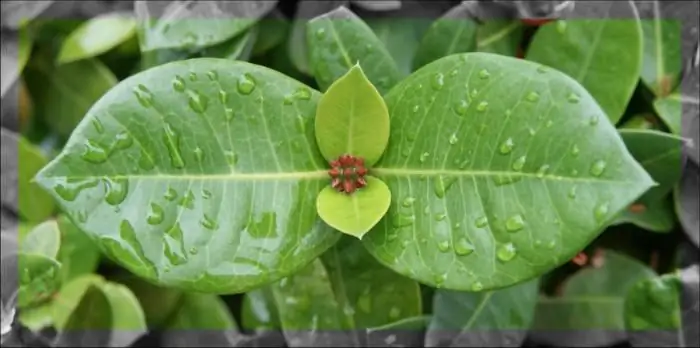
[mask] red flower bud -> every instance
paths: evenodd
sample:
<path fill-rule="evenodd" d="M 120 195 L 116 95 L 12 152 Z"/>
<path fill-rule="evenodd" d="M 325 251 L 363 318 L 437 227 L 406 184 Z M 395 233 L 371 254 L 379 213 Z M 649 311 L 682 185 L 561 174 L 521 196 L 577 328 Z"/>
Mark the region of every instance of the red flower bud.
<path fill-rule="evenodd" d="M 360 176 L 357 180 L 357 187 L 360 188 L 364 187 L 367 184 L 365 179 L 361 177 Z"/>
<path fill-rule="evenodd" d="M 365 167 L 361 167 L 356 169 L 356 172 L 358 176 L 363 176 L 367 174 L 367 169 Z"/>
<path fill-rule="evenodd" d="M 353 182 L 348 180 L 344 182 L 344 191 L 349 194 L 355 191 L 355 187 Z"/>
<path fill-rule="evenodd" d="M 334 178 L 338 177 L 340 174 L 340 170 L 339 172 L 338 168 L 333 167 L 335 168 L 330 169 L 328 172 L 331 177 Z"/>

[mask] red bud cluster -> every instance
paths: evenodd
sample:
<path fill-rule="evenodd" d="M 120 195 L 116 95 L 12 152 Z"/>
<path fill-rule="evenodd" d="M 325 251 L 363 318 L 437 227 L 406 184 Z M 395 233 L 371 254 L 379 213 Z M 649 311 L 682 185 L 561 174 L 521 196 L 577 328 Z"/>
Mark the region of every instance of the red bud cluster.
<path fill-rule="evenodd" d="M 364 187 L 367 183 L 364 177 L 367 173 L 367 170 L 364 166 L 364 159 L 360 157 L 356 157 L 346 154 L 338 157 L 338 159 L 330 162 L 331 169 L 328 172 L 332 180 L 331 184 L 334 189 L 347 194 L 351 194 L 357 189 Z"/>

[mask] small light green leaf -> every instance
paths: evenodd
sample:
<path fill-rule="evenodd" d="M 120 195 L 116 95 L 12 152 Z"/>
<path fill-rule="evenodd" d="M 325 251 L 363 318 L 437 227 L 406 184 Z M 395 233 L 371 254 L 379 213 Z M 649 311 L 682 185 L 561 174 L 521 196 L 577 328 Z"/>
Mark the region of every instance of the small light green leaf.
<path fill-rule="evenodd" d="M 640 13 L 649 13 L 651 19 L 646 19 L 642 14 L 641 25 L 643 32 L 643 63 L 641 73 L 641 79 L 648 88 L 658 97 L 664 97 L 674 90 L 679 83 L 682 63 L 681 46 L 681 32 L 682 28 L 681 21 L 661 11 L 661 0 L 639 1 L 635 3 L 638 7 L 651 7 L 650 9 L 640 8 Z"/>
<path fill-rule="evenodd" d="M 338 79 L 345 74 L 357 64 L 363 66 L 368 78 L 377 89 L 383 95 L 400 80 L 402 76 L 395 62 L 383 44 L 365 22 L 345 7 L 341 6 L 334 10 L 311 20 L 307 25 L 307 39 L 309 50 L 310 65 L 314 68 L 313 74 L 322 91 L 327 89 Z"/>
<path fill-rule="evenodd" d="M 537 306 L 532 331 L 533 338 L 539 343 L 556 346 L 566 346 L 568 342 L 581 342 L 580 346 L 610 346 L 625 339 L 624 328 L 624 302 L 628 292 L 637 281 L 656 277 L 655 272 L 640 262 L 625 255 L 607 250 L 604 254 L 603 265 L 599 268 L 584 268 L 565 281 L 561 296 L 553 297 L 541 297 Z M 566 334 L 556 334 L 564 330 Z"/>
<path fill-rule="evenodd" d="M 617 225 L 625 223 L 631 223 L 639 227 L 653 232 L 664 233 L 671 232 L 677 222 L 672 203 L 669 199 L 650 200 L 648 203 L 636 203 L 632 205 L 627 209 L 621 212 L 610 225 Z"/>
<path fill-rule="evenodd" d="M 514 57 L 516 56 L 522 39 L 524 28 L 520 21 L 502 20 L 487 20 L 477 28 L 477 36 L 476 51 L 481 52 L 492 53 Z"/>
<path fill-rule="evenodd" d="M 98 285 L 90 284 L 86 288 L 80 295 L 78 303 L 74 310 L 70 314 L 65 324 L 62 328 L 55 343 L 55 347 L 75 347 L 79 346 L 94 347 L 110 347 L 110 342 L 111 330 L 113 330 L 113 319 L 112 308 L 106 294 L 102 291 Z"/>
<path fill-rule="evenodd" d="M 133 37 L 136 31 L 136 23 L 135 19 L 131 13 L 121 13 L 117 12 L 104 14 L 93 18 L 87 21 L 75 30 L 64 40 L 57 59 L 58 63 L 62 64 L 97 56 L 114 48 Z"/>
<path fill-rule="evenodd" d="M 413 65 L 415 70 L 433 61 L 446 56 L 457 53 L 464 53 L 473 51 L 476 47 L 478 24 L 469 17 L 469 8 L 474 5 L 464 2 L 448 11 L 446 14 L 434 21 L 423 37 L 415 55 Z"/>
<path fill-rule="evenodd" d="M 653 103 L 653 107 L 658 115 L 673 134 L 679 135 L 681 134 L 682 106 L 682 99 L 681 94 L 675 93 L 664 97 L 655 99 Z"/>
<path fill-rule="evenodd" d="M 637 85 L 642 67 L 642 53 L 643 47 L 641 26 L 638 19 L 619 19 L 620 16 L 639 18 L 631 0 L 602 3 L 599 16 L 607 16 L 613 13 L 616 18 L 582 20 L 578 19 L 556 21 L 548 23 L 539 28 L 528 48 L 526 59 L 546 65 L 562 71 L 578 81 L 587 89 L 606 113 L 613 123 L 617 123 L 623 114 Z"/>
<path fill-rule="evenodd" d="M 651 188 L 641 197 L 636 201 L 646 203 L 660 200 L 667 196 L 667 195 L 680 180 L 684 162 L 682 154 L 685 143 L 682 138 L 667 133 L 654 130 L 641 130 L 621 129 L 619 132 L 627 148 L 633 156 L 651 176 L 657 185 Z"/>
<path fill-rule="evenodd" d="M 34 254 L 18 253 L 18 277 L 19 285 L 17 306 L 20 308 L 28 307 L 45 301 L 58 288 L 60 280 L 58 276 L 61 267 L 60 263 L 55 260 L 39 254 Z"/>
<path fill-rule="evenodd" d="M 37 332 L 45 328 L 47 328 L 53 325 L 52 312 L 53 306 L 53 302 L 46 302 L 41 304 L 24 309 L 18 313 L 20 322 L 25 326 L 34 332 Z"/>
<path fill-rule="evenodd" d="M 381 157 L 389 140 L 389 116 L 387 108 L 382 97 L 365 75 L 360 65 L 354 65 L 347 73 L 331 85 L 319 101 L 315 121 L 315 133 L 318 146 L 325 159 L 330 162 L 345 154 L 363 158 L 366 167 L 372 167 Z"/>
<path fill-rule="evenodd" d="M 370 176 L 366 176 L 367 185 L 351 194 L 341 193 L 329 185 L 318 194 L 317 207 L 319 216 L 330 226 L 339 231 L 360 239 L 378 223 L 387 211 L 391 202 L 391 193 L 387 185 L 379 179 Z"/>
<path fill-rule="evenodd" d="M 61 233 L 58 225 L 55 220 L 48 220 L 34 227 L 20 243 L 21 252 L 29 254 L 38 254 L 51 259 L 56 259 L 61 245 Z"/>
<path fill-rule="evenodd" d="M 426 336 L 425 347 L 491 347 L 520 346 L 523 342 L 532 322 L 537 301 L 539 286 L 539 277 L 520 284 L 499 290 L 480 292 L 461 292 L 439 289 L 434 296 L 433 305 L 433 315 Z"/>

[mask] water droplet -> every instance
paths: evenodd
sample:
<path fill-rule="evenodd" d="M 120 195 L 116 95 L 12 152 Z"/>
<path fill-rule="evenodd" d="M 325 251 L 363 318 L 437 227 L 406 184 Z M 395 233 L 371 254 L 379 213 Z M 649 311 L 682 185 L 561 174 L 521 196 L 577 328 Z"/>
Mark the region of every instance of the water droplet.
<path fill-rule="evenodd" d="M 532 91 L 528 93 L 526 97 L 526 100 L 530 102 L 535 102 L 539 100 L 539 95 L 537 92 L 533 91 Z"/>
<path fill-rule="evenodd" d="M 234 113 L 233 109 L 230 108 L 226 108 L 224 109 L 225 113 L 225 118 L 227 122 L 230 122 L 234 117 Z"/>
<path fill-rule="evenodd" d="M 157 225 L 163 222 L 164 218 L 164 211 L 162 207 L 155 203 L 151 203 L 150 206 L 151 210 L 148 216 L 147 215 L 147 220 L 148 224 L 153 225 Z"/>
<path fill-rule="evenodd" d="M 256 87 L 256 83 L 252 76 L 248 74 L 243 74 L 245 75 L 240 76 L 237 83 L 237 88 L 238 92 L 244 95 L 249 95 L 254 91 Z"/>
<path fill-rule="evenodd" d="M 597 125 L 599 122 L 599 117 L 596 115 L 590 117 L 589 122 L 590 125 L 593 126 Z"/>
<path fill-rule="evenodd" d="M 168 123 L 165 123 L 164 134 L 163 138 L 166 146 L 168 150 L 171 161 L 172 166 L 176 168 L 184 168 L 184 161 L 181 155 L 179 148 L 179 142 L 180 138 L 178 133 L 176 133 L 172 126 Z"/>
<path fill-rule="evenodd" d="M 441 288 L 444 284 L 447 278 L 447 274 L 436 274 L 434 278 L 435 286 L 437 288 Z"/>
<path fill-rule="evenodd" d="M 106 161 L 108 157 L 108 151 L 102 147 L 98 144 L 88 139 L 85 144 L 85 148 L 81 155 L 82 159 L 88 162 L 96 164 L 102 163 Z"/>
<path fill-rule="evenodd" d="M 505 142 L 503 142 L 499 148 L 499 152 L 503 155 L 505 155 L 511 153 L 515 145 L 514 146 L 514 142 L 512 138 L 508 138 Z"/>
<path fill-rule="evenodd" d="M 574 144 L 571 149 L 571 154 L 574 156 L 578 156 L 578 155 L 580 151 L 580 150 L 576 144 Z"/>
<path fill-rule="evenodd" d="M 210 79 L 208 80 L 214 81 L 218 80 L 218 74 L 217 72 L 212 70 L 212 71 L 207 72 L 207 77 Z"/>
<path fill-rule="evenodd" d="M 403 200 L 402 205 L 405 207 L 411 207 L 415 201 L 416 199 L 413 197 L 407 197 Z"/>
<path fill-rule="evenodd" d="M 216 221 L 206 214 L 204 214 L 201 221 L 200 222 L 201 226 L 205 228 L 210 230 L 214 230 L 218 229 L 218 224 Z"/>
<path fill-rule="evenodd" d="M 497 258 L 501 261 L 506 262 L 510 261 L 511 260 L 516 256 L 517 252 L 516 248 L 515 247 L 512 243 L 505 243 L 507 244 L 502 244 L 498 246 L 496 253 Z"/>
<path fill-rule="evenodd" d="M 558 33 L 562 34 L 566 32 L 567 24 L 566 22 L 562 20 L 558 20 L 557 22 L 556 20 L 556 29 Z"/>
<path fill-rule="evenodd" d="M 505 224 L 506 226 L 506 230 L 509 232 L 516 232 L 522 230 L 525 224 L 525 222 L 521 214 L 517 214 L 512 216 L 507 219 Z"/>
<path fill-rule="evenodd" d="M 484 287 L 482 283 L 478 281 L 476 281 L 472 284 L 471 289 L 472 291 L 477 292 L 482 291 Z"/>
<path fill-rule="evenodd" d="M 421 154 L 419 159 L 421 163 L 424 163 L 426 160 L 430 155 L 428 152 L 425 152 Z"/>
<path fill-rule="evenodd" d="M 604 172 L 606 168 L 607 164 L 605 161 L 601 160 L 596 160 L 592 165 L 590 169 L 590 174 L 596 177 L 597 177 L 601 176 Z"/>
<path fill-rule="evenodd" d="M 99 183 L 99 181 L 94 179 L 82 181 L 69 180 L 64 184 L 59 184 L 54 187 L 55 192 L 64 200 L 70 202 L 74 201 L 77 197 L 83 190 L 97 186 Z"/>
<path fill-rule="evenodd" d="M 449 140 L 449 142 L 451 145 L 455 145 L 459 140 L 454 132 L 450 137 Z"/>
<path fill-rule="evenodd" d="M 545 125 L 546 128 L 549 128 L 553 126 L 553 121 L 551 120 L 547 120 L 546 124 Z"/>
<path fill-rule="evenodd" d="M 233 166 L 237 164 L 238 160 L 238 156 L 235 152 L 231 151 L 226 151 L 225 154 L 226 159 L 228 164 L 231 166 Z"/>
<path fill-rule="evenodd" d="M 400 214 L 397 214 L 393 215 L 392 223 L 393 227 L 398 228 L 409 226 L 413 225 L 413 224 L 415 220 L 415 216 L 411 215 Z"/>
<path fill-rule="evenodd" d="M 474 251 L 474 247 L 466 238 L 462 237 L 462 238 L 458 239 L 454 246 L 454 250 L 456 255 L 461 256 L 465 256 L 469 255 Z"/>
<path fill-rule="evenodd" d="M 199 251 L 197 247 L 196 246 L 192 246 L 189 251 L 190 254 L 193 255 L 197 255 Z"/>
<path fill-rule="evenodd" d="M 482 79 L 488 79 L 490 77 L 490 73 L 485 69 L 483 69 L 479 71 L 479 77 Z"/>
<path fill-rule="evenodd" d="M 475 220 L 475 226 L 478 228 L 483 228 L 487 226 L 488 224 L 488 218 L 485 216 L 481 216 Z"/>
<path fill-rule="evenodd" d="M 143 85 L 139 85 L 133 89 L 133 92 L 137 99 L 140 104 L 144 107 L 148 108 L 152 106 L 153 97 L 150 91 Z"/>
<path fill-rule="evenodd" d="M 448 240 L 445 240 L 438 242 L 437 247 L 438 245 L 438 250 L 442 252 L 446 252 L 450 250 L 450 243 Z"/>
<path fill-rule="evenodd" d="M 545 66 L 541 65 L 539 65 L 536 70 L 539 73 L 545 73 L 547 72 L 547 68 Z"/>
<path fill-rule="evenodd" d="M 608 202 L 597 205 L 594 210 L 594 215 L 597 221 L 603 221 L 607 217 L 609 210 L 609 205 Z"/>
<path fill-rule="evenodd" d="M 177 191 L 174 189 L 169 187 L 164 194 L 164 198 L 169 201 L 174 201 L 177 197 Z"/>
<path fill-rule="evenodd" d="M 448 216 L 444 213 L 439 213 L 435 215 L 435 220 L 437 221 L 441 221 L 446 220 L 444 219 Z"/>
<path fill-rule="evenodd" d="M 414 105 L 412 108 L 413 113 L 418 113 L 419 109 L 420 111 L 420 106 L 418 105 Z"/>
<path fill-rule="evenodd" d="M 575 104 L 579 102 L 580 98 L 578 95 L 572 92 L 567 97 L 567 99 L 570 103 Z"/>
<path fill-rule="evenodd" d="M 486 111 L 486 110 L 488 107 L 488 102 L 484 101 L 482 101 L 477 105 L 476 109 L 481 112 Z"/>
<path fill-rule="evenodd" d="M 176 76 L 174 80 L 173 78 L 172 84 L 173 88 L 176 92 L 184 92 L 186 88 L 186 87 L 184 79 L 179 76 Z"/>
<path fill-rule="evenodd" d="M 546 165 L 542 165 L 538 170 L 536 174 L 537 176 L 537 177 L 541 178 L 545 176 L 550 167 L 549 165 L 545 164 Z"/>
<path fill-rule="evenodd" d="M 129 186 L 128 184 L 128 180 L 124 178 L 117 178 L 113 179 L 105 177 L 103 180 L 104 185 L 106 194 L 105 197 L 105 201 L 109 204 L 113 206 L 120 204 L 124 201 L 128 193 Z"/>
<path fill-rule="evenodd" d="M 456 114 L 460 116 L 464 116 L 467 112 L 468 108 L 468 102 L 464 100 L 457 101 L 453 109 Z"/>
<path fill-rule="evenodd" d="M 95 118 L 94 117 L 91 121 L 91 122 L 97 133 L 102 134 L 104 131 L 104 129 L 103 125 L 99 119 Z"/>
<path fill-rule="evenodd" d="M 533 128 L 529 128 L 529 130 L 528 131 L 530 136 L 534 136 L 536 133 L 536 132 Z"/>
<path fill-rule="evenodd" d="M 576 197 L 576 187 L 574 186 L 570 188 L 567 195 L 569 199 L 575 199 Z"/>
<path fill-rule="evenodd" d="M 202 94 L 195 92 L 188 91 L 188 103 L 191 109 L 195 112 L 201 114 L 207 111 L 209 101 L 207 97 Z"/>
<path fill-rule="evenodd" d="M 514 161 L 512 165 L 512 169 L 516 171 L 520 171 L 523 169 L 526 162 L 526 156 L 521 156 Z"/>
<path fill-rule="evenodd" d="M 557 243 L 556 242 L 555 240 L 552 240 L 548 242 L 546 246 L 547 249 L 551 249 L 550 250 L 555 248 Z"/>
<path fill-rule="evenodd" d="M 497 175 L 492 177 L 492 180 L 496 186 L 503 186 L 515 183 L 521 180 L 522 176 L 510 175 L 504 174 L 506 175 Z"/>
<path fill-rule="evenodd" d="M 323 39 L 325 36 L 326 32 L 325 28 L 320 28 L 316 30 L 315 35 L 316 39 Z"/>
<path fill-rule="evenodd" d="M 447 192 L 457 180 L 457 177 L 445 176 L 439 176 L 434 182 L 434 192 L 438 198 L 444 198 Z"/>
<path fill-rule="evenodd" d="M 311 96 L 311 92 L 308 88 L 304 87 L 299 87 L 294 93 L 293 95 L 295 99 L 302 100 L 310 100 Z"/>
<path fill-rule="evenodd" d="M 425 206 L 423 211 L 424 215 L 429 215 L 431 211 L 429 205 L 427 205 Z"/>
<path fill-rule="evenodd" d="M 436 91 L 441 89 L 444 85 L 444 78 L 443 74 L 439 73 L 432 75 L 431 83 L 431 87 Z"/>
<path fill-rule="evenodd" d="M 450 76 L 454 77 L 455 76 L 457 75 L 459 71 L 457 70 L 459 69 L 454 68 L 456 69 L 451 70 L 450 72 Z"/>

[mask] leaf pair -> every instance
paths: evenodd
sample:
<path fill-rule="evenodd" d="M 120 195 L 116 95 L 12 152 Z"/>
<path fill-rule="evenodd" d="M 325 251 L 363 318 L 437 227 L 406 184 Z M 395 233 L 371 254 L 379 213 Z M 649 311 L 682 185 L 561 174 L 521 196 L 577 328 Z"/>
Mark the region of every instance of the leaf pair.
<path fill-rule="evenodd" d="M 388 210 L 391 199 L 391 194 L 387 185 L 379 179 L 370 175 L 366 177 L 367 168 L 378 162 L 387 146 L 389 138 L 389 113 L 382 97 L 365 75 L 357 63 L 343 76 L 333 83 L 319 101 L 315 122 L 316 139 L 321 153 L 325 159 L 331 163 L 329 174 L 332 178 L 332 183 L 320 192 L 317 199 L 317 210 L 320 217 L 330 226 L 344 233 L 355 236 L 359 239 L 378 223 Z"/>

